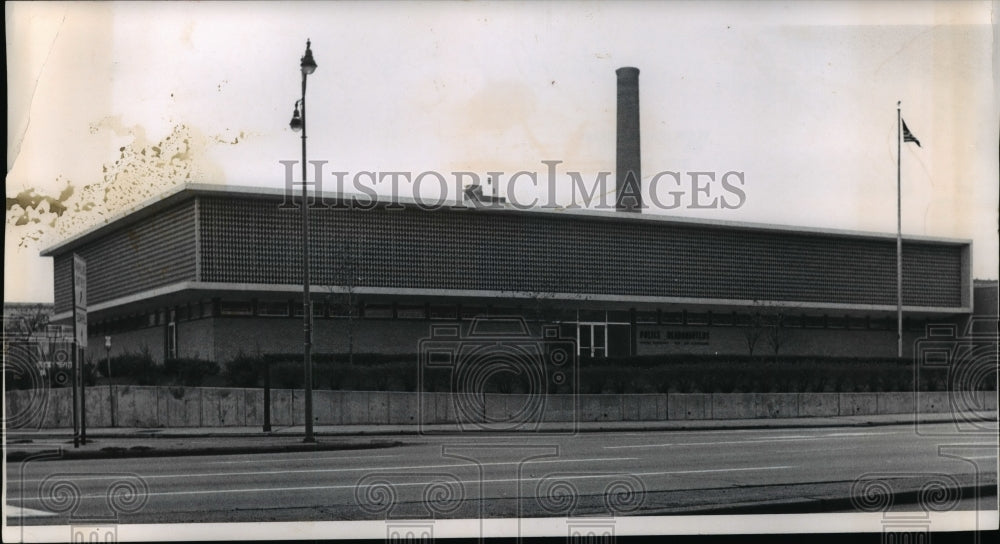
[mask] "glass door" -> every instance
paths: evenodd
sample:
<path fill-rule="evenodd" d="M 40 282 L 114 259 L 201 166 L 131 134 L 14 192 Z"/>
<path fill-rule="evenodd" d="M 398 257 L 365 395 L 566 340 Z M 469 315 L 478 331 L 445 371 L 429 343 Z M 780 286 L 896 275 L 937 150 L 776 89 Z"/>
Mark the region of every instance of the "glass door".
<path fill-rule="evenodd" d="M 604 323 L 578 323 L 577 328 L 578 356 L 583 357 L 598 357 L 602 358 L 607 356 L 607 325 Z"/>

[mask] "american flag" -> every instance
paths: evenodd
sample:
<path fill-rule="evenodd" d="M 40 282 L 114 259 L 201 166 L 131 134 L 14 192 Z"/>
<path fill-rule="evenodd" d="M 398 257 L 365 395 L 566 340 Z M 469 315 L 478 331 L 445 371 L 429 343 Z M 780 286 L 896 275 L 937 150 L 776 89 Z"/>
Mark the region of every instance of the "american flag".
<path fill-rule="evenodd" d="M 902 122 L 903 142 L 910 142 L 917 143 L 918 147 L 922 147 L 918 139 L 911 133 L 906 124 L 904 119 Z"/>

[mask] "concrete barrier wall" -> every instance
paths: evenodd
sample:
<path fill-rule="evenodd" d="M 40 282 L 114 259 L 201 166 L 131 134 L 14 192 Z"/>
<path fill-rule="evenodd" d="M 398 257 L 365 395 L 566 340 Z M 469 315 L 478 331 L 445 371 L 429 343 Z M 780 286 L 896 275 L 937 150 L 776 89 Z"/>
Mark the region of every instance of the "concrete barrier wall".
<path fill-rule="evenodd" d="M 969 410 L 994 411 L 998 408 L 996 392 L 781 393 L 586 395 L 552 395 L 544 396 L 487 394 L 482 396 L 441 393 L 367 392 L 316 390 L 313 398 L 315 425 L 352 425 L 483 424 L 512 429 L 515 423 L 550 422 L 592 422 L 824 417 L 886 414 L 963 412 Z M 263 424 L 263 389 L 129 386 L 87 387 L 87 420 L 90 427 L 138 427 L 202 427 L 259 426 Z M 5 392 L 5 403 L 10 429 L 72 428 L 72 390 L 65 388 L 48 390 L 22 390 Z M 271 424 L 276 427 L 303 424 L 303 390 L 271 389 Z"/>

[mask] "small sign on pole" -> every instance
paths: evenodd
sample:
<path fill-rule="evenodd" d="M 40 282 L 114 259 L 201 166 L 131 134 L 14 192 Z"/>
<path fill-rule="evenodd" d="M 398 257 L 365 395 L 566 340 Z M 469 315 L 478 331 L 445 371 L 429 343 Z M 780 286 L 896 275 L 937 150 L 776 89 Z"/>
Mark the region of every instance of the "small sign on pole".
<path fill-rule="evenodd" d="M 86 401 L 84 380 L 82 378 L 83 356 L 82 351 L 87 345 L 87 314 L 86 261 L 74 252 L 73 257 L 72 286 L 73 300 L 73 322 L 75 346 L 73 352 L 73 390 L 74 448 L 86 443 Z"/>
<path fill-rule="evenodd" d="M 73 307 L 74 319 L 74 329 L 76 342 L 80 348 L 87 348 L 87 300 L 86 261 L 78 255 L 74 254 L 73 259 L 73 289 L 74 303 Z"/>

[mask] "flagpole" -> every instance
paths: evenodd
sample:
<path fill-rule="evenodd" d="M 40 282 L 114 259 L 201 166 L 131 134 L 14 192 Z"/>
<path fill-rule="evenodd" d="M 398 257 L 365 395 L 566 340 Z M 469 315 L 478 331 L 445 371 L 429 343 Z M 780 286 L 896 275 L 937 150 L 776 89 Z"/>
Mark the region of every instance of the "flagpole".
<path fill-rule="evenodd" d="M 897 106 L 897 242 L 896 246 L 897 262 L 897 356 L 902 359 L 903 353 L 903 349 L 902 332 L 903 328 L 902 313 L 902 268 L 901 235 L 901 150 L 902 136 L 901 113 L 901 101 L 897 101 Z"/>

